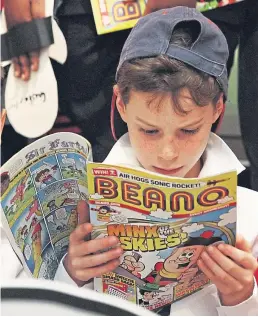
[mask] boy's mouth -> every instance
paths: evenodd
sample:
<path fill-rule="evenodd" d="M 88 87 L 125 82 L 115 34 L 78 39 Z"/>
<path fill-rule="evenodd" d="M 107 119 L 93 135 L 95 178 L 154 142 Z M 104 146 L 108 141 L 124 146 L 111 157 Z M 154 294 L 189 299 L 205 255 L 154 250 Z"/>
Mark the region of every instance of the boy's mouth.
<path fill-rule="evenodd" d="M 155 172 L 166 175 L 171 175 L 175 174 L 180 171 L 183 167 L 183 166 L 173 169 L 165 169 L 153 166 L 153 167 L 155 171 Z"/>

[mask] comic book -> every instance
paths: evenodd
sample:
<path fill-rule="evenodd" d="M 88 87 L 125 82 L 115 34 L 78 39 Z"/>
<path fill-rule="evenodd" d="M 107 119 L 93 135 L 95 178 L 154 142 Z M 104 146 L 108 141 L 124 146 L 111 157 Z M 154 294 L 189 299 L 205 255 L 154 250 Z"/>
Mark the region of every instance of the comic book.
<path fill-rule="evenodd" d="M 77 227 L 77 213 L 76 208 L 78 200 L 88 200 L 86 164 L 92 157 L 91 145 L 83 138 L 76 134 L 64 132 L 50 135 L 36 141 L 23 149 L 6 163 L 1 169 L 1 190 L 2 226 L 14 250 L 20 259 L 27 273 L 36 278 L 53 279 L 59 262 L 67 251 L 69 234 Z"/>
<path fill-rule="evenodd" d="M 127 29 L 134 27 L 137 22 L 139 18 L 143 16 L 146 6 L 147 0 L 127 0 L 123 1 L 119 0 L 91 0 L 91 3 L 95 22 L 96 28 L 98 35 L 117 31 Z M 244 0 L 198 0 L 197 3 L 197 7 L 200 11 L 204 11 L 208 10 L 239 2 Z"/>
<path fill-rule="evenodd" d="M 234 245 L 236 230 L 236 201 L 237 175 L 235 171 L 209 177 L 197 179 L 189 179 L 173 178 L 141 170 L 103 164 L 89 163 L 87 167 L 88 179 L 88 188 L 91 222 L 93 226 L 92 239 L 115 235 L 119 238 L 121 246 L 124 250 L 119 267 L 113 272 L 94 279 L 94 290 L 123 298 L 153 311 L 179 300 L 201 289 L 210 283 L 207 277 L 198 269 L 197 260 L 206 246 L 224 243 Z"/>

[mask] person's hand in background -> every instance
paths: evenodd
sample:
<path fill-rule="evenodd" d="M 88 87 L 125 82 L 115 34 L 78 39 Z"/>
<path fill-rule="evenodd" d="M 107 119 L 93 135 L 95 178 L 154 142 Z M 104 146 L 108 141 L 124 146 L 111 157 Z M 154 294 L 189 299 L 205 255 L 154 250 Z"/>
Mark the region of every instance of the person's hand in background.
<path fill-rule="evenodd" d="M 45 18 L 45 0 L 5 0 L 4 7 L 6 19 L 7 26 L 8 30 L 16 25 L 24 22 L 28 22 L 34 19 L 41 18 Z M 28 52 L 28 54 L 16 57 L 12 59 L 14 66 L 14 75 L 18 78 L 20 78 L 26 81 L 30 79 L 30 71 L 37 71 L 39 67 L 39 51 L 33 52 Z"/>
<path fill-rule="evenodd" d="M 7 110 L 3 109 L 2 110 L 0 113 L 1 117 L 0 128 L 0 145 L 1 143 L 1 138 L 3 130 L 5 124 L 6 116 L 6 111 Z"/>

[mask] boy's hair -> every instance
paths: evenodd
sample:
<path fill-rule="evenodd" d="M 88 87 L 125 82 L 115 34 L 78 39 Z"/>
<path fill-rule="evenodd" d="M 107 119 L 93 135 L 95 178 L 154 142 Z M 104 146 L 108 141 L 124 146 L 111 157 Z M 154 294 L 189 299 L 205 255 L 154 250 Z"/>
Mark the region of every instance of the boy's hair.
<path fill-rule="evenodd" d="M 118 72 L 117 77 L 117 82 L 122 99 L 125 104 L 129 103 L 130 92 L 135 91 L 148 92 L 153 94 L 153 98 L 151 98 L 150 103 L 154 100 L 168 94 L 171 96 L 176 112 L 185 113 L 180 103 L 179 93 L 184 88 L 188 89 L 194 102 L 199 106 L 205 106 L 211 102 L 215 107 L 222 93 L 222 91 L 216 79 L 208 74 L 198 70 L 183 62 L 165 55 L 160 55 L 156 57 L 138 58 L 124 62 Z M 194 21 L 182 22 L 177 25 L 172 34 L 170 43 L 185 48 L 190 48 L 199 35 L 200 29 L 199 25 Z"/>

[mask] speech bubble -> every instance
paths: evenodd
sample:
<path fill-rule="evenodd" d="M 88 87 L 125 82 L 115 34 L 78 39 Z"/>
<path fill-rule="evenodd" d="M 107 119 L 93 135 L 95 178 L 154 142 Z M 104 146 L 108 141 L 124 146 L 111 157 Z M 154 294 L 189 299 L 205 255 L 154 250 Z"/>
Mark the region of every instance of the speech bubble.
<path fill-rule="evenodd" d="M 53 215 L 50 215 L 47 219 L 47 220 L 50 224 L 51 221 L 51 223 L 55 223 Z"/>
<path fill-rule="evenodd" d="M 26 259 L 29 260 L 31 256 L 31 248 L 27 243 L 24 249 L 24 254 Z"/>
<path fill-rule="evenodd" d="M 56 218 L 59 220 L 62 219 L 66 219 L 67 215 L 66 209 L 65 208 L 61 208 L 55 211 Z"/>

